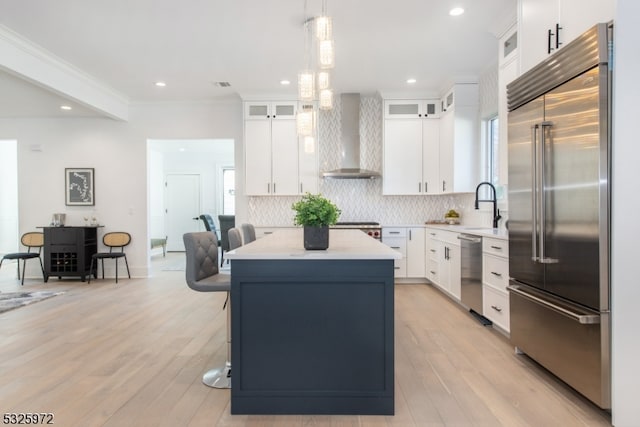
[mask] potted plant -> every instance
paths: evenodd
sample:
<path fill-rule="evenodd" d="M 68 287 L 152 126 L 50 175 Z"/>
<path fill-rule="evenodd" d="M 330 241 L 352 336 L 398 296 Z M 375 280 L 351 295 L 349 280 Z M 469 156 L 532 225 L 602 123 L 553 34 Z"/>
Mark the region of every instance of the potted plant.
<path fill-rule="evenodd" d="M 308 250 L 324 250 L 328 248 L 329 244 L 329 225 L 335 224 L 341 212 L 331 201 L 325 198 L 320 194 L 315 194 L 306 193 L 301 200 L 293 204 L 292 208 L 296 213 L 294 220 L 294 225 L 300 225 L 304 227 L 304 248 Z"/>

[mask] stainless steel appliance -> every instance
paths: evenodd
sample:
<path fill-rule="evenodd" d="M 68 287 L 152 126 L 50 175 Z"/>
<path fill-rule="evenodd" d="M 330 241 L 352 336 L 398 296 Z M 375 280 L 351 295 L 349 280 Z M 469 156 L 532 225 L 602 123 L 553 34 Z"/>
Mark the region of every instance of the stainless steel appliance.
<path fill-rule="evenodd" d="M 610 408 L 610 232 L 610 108 L 612 39 L 612 24 L 599 24 L 508 85 L 509 206 L 510 336 L 515 346 L 602 408 Z"/>
<path fill-rule="evenodd" d="M 370 236 L 378 240 L 381 240 L 382 229 L 381 225 L 377 222 L 339 222 L 329 228 L 346 229 L 356 229 L 360 230 L 364 232 Z"/>
<path fill-rule="evenodd" d="M 458 235 L 461 245 L 461 298 L 462 304 L 469 308 L 473 314 L 483 316 L 482 281 L 482 237 L 462 233 Z M 482 324 L 492 324 L 488 319 L 481 318 Z"/>

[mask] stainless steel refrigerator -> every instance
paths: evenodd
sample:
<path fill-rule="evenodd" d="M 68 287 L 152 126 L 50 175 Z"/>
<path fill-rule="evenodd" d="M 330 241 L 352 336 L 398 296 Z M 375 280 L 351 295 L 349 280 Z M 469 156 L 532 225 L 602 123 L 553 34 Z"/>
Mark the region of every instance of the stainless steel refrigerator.
<path fill-rule="evenodd" d="M 507 86 L 508 103 L 509 201 L 510 337 L 517 350 L 526 354 L 602 408 L 610 408 L 610 212 L 611 88 L 612 26 L 600 23 Z"/>

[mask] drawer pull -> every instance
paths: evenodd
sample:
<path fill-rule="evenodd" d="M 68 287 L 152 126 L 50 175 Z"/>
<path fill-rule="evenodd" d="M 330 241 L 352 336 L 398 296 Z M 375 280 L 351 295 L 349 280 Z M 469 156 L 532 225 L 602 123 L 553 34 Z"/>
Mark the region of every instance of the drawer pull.
<path fill-rule="evenodd" d="M 400 232 L 398 231 L 389 231 L 389 234 L 400 234 Z"/>
<path fill-rule="evenodd" d="M 490 247 L 493 249 L 500 250 L 502 250 L 502 247 L 498 246 L 491 245 Z"/>
<path fill-rule="evenodd" d="M 493 272 L 490 273 L 496 276 L 501 278 L 502 276 L 502 274 L 495 272 L 491 271 Z"/>
<path fill-rule="evenodd" d="M 396 246 L 391 246 L 392 249 L 398 249 L 399 251 L 400 247 Z"/>
<path fill-rule="evenodd" d="M 430 249 L 430 252 L 434 253 L 437 251 L 434 249 Z"/>
<path fill-rule="evenodd" d="M 273 232 L 271 231 L 266 231 L 262 234 L 267 235 L 273 234 Z"/>
<path fill-rule="evenodd" d="M 396 270 L 399 270 L 401 268 L 397 266 L 393 268 Z"/>
<path fill-rule="evenodd" d="M 433 275 L 436 275 L 436 272 L 435 271 L 431 271 L 429 272 Z"/>
<path fill-rule="evenodd" d="M 492 308 L 498 312 L 501 312 L 502 310 L 503 309 L 494 305 L 491 305 L 491 309 Z"/>
<path fill-rule="evenodd" d="M 432 236 L 436 236 L 436 233 L 430 232 L 429 234 Z"/>

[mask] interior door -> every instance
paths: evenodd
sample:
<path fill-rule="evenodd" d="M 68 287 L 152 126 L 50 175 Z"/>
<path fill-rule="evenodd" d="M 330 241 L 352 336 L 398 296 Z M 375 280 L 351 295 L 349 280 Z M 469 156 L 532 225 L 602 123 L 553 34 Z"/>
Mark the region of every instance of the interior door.
<path fill-rule="evenodd" d="M 184 251 L 183 237 L 183 233 L 199 231 L 201 222 L 198 218 L 201 213 L 200 202 L 200 174 L 168 174 L 166 177 L 166 190 L 165 198 L 166 202 L 165 215 L 165 230 L 167 230 L 167 251 Z"/>

